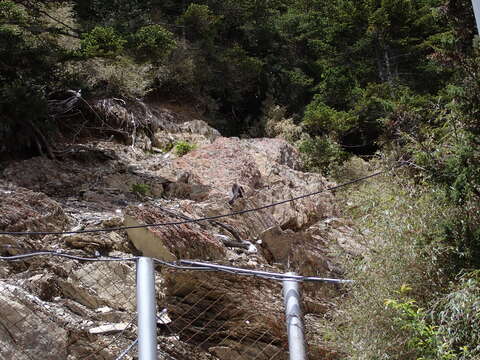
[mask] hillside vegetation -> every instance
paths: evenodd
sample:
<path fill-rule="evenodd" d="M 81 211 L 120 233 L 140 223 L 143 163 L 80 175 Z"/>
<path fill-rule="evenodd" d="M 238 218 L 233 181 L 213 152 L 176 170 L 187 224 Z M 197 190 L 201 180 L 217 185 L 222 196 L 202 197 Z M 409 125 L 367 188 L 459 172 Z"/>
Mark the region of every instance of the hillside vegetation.
<path fill-rule="evenodd" d="M 480 47 L 470 0 L 206 0 L 202 1 L 146 0 L 104 0 L 60 1 L 0 0 L 0 158 L 54 155 L 56 141 L 72 141 L 82 136 L 99 136 L 103 119 L 91 106 L 91 101 L 112 98 L 123 101 L 159 101 L 187 105 L 199 111 L 221 134 L 244 137 L 281 137 L 293 144 L 302 154 L 305 169 L 322 172 L 339 181 L 351 179 L 379 168 L 388 169 L 400 162 L 406 166 L 339 195 L 345 215 L 349 216 L 365 242 L 363 257 L 340 255 L 348 276 L 359 280 L 352 290 L 336 302 L 336 314 L 325 321 L 325 340 L 350 359 L 480 359 L 480 226 Z"/>

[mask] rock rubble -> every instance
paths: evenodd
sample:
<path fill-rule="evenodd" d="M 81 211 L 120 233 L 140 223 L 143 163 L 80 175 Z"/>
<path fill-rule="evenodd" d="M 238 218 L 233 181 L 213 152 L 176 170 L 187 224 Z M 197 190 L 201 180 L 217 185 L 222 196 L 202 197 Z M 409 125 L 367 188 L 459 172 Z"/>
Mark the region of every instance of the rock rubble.
<path fill-rule="evenodd" d="M 319 174 L 302 172 L 300 158 L 296 150 L 282 139 L 249 139 L 225 138 L 203 121 L 195 119 L 185 120 L 171 112 L 153 108 L 145 110 L 153 127 L 149 140 L 158 151 L 113 141 L 93 141 L 81 144 L 67 144 L 58 159 L 35 158 L 8 163 L 0 177 L 0 231 L 65 231 L 171 222 L 224 214 L 250 209 L 313 192 L 319 192 L 332 185 Z M 337 243 L 352 254 L 362 251 L 339 216 L 332 193 L 324 192 L 318 195 L 253 212 L 194 223 L 88 234 L 33 236 L 0 235 L 0 253 L 4 256 L 42 250 L 86 256 L 150 256 L 169 261 L 192 259 L 277 272 L 296 271 L 304 275 L 332 277 L 341 275 L 328 251 Z M 96 359 L 113 359 L 135 339 L 135 271 L 133 262 L 82 262 L 45 256 L 17 262 L 0 262 L 0 358 L 79 359 L 90 354 Z M 180 359 L 285 359 L 286 338 L 280 284 L 271 281 L 219 273 L 179 271 L 157 266 L 157 292 L 158 308 L 168 320 L 159 322 L 159 340 L 162 344 L 161 353 Z M 315 329 L 316 319 L 329 310 L 328 297 L 338 293 L 338 288 L 312 285 L 305 294 L 307 328 Z M 181 157 L 174 154 L 173 150 L 162 152 L 165 143 L 186 140 L 198 144 L 196 149 Z M 311 359 L 336 358 L 317 340 L 310 343 Z M 243 186 L 244 196 L 229 205 L 233 183 Z M 118 102 L 109 116 L 131 116 Z M 339 226 L 324 221 L 338 218 Z"/>

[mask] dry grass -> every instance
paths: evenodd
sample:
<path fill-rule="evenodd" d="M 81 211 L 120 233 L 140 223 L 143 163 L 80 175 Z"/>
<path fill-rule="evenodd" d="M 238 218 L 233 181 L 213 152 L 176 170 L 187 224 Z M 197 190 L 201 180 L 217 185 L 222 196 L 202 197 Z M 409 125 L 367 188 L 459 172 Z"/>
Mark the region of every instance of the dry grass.
<path fill-rule="evenodd" d="M 395 319 L 398 315 L 391 309 L 386 309 L 385 300 L 398 297 L 398 292 L 401 287 L 407 285 L 412 288 L 409 296 L 417 301 L 420 306 L 428 304 L 442 288 L 445 277 L 438 264 L 444 250 L 437 241 L 439 237 L 438 225 L 449 211 L 440 194 L 431 189 L 424 189 L 408 180 L 398 169 L 394 174 L 374 178 L 337 195 L 341 201 L 345 216 L 352 220 L 368 251 L 360 259 L 338 254 L 348 277 L 357 281 L 348 294 L 337 301 L 335 313 L 324 335 L 336 348 L 345 353 L 346 359 L 417 359 L 417 355 L 407 344 L 411 334 L 399 326 Z M 342 181 L 368 172 L 370 166 L 360 160 L 356 159 L 347 163 L 346 168 L 337 170 L 337 175 L 342 176 Z"/>
<path fill-rule="evenodd" d="M 88 88 L 100 94 L 105 94 L 128 98 L 142 98 L 151 90 L 152 82 L 151 73 L 152 69 L 151 65 L 145 64 L 137 64 L 127 57 L 120 57 L 115 59 L 108 59 L 94 58 L 82 61 L 71 62 L 66 64 L 65 69 L 66 73 L 73 77 L 77 78 Z"/>

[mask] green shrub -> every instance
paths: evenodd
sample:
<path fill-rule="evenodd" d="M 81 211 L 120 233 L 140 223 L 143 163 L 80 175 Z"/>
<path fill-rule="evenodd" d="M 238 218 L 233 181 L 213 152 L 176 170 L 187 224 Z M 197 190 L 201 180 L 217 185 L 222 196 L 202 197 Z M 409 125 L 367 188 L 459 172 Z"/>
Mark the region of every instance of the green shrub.
<path fill-rule="evenodd" d="M 185 27 L 185 31 L 187 32 L 189 39 L 196 40 L 200 40 L 207 42 L 212 41 L 216 31 L 215 26 L 221 19 L 221 17 L 214 14 L 207 5 L 191 3 L 185 11 L 185 12 L 178 20 L 178 24 Z"/>
<path fill-rule="evenodd" d="M 2 115 L 2 121 L 0 121 L 0 151 L 20 152 L 27 149 L 28 150 L 37 149 L 40 143 L 44 146 L 49 145 L 44 143 L 44 138 L 39 137 L 39 130 L 47 139 L 54 127 L 54 122 L 47 116 L 47 102 L 41 87 L 20 81 L 14 81 L 16 82 L 0 84 L 0 112 Z"/>
<path fill-rule="evenodd" d="M 80 54 L 86 57 L 114 57 L 119 55 L 123 51 L 126 40 L 124 39 L 111 27 L 96 26 L 90 31 L 82 35 Z"/>
<path fill-rule="evenodd" d="M 159 25 L 151 25 L 140 28 L 132 37 L 133 47 L 137 56 L 144 60 L 146 59 L 157 62 L 167 57 L 175 47 L 176 43 L 171 32 Z"/>
<path fill-rule="evenodd" d="M 174 151 L 178 156 L 182 156 L 193 150 L 197 147 L 195 144 L 191 144 L 186 141 L 179 141 L 175 143 L 174 147 Z"/>
<path fill-rule="evenodd" d="M 172 51 L 171 56 L 166 59 L 164 65 L 159 67 L 155 74 L 156 80 L 156 85 L 161 92 L 172 96 L 178 95 L 183 96 L 191 96 L 198 97 L 200 92 L 197 75 L 197 65 L 198 59 L 195 54 L 191 50 L 179 47 Z"/>
<path fill-rule="evenodd" d="M 146 195 L 150 192 L 150 187 L 148 184 L 136 183 L 131 186 L 131 191 L 134 193 L 145 196 Z"/>
<path fill-rule="evenodd" d="M 169 142 L 159 148 L 164 152 L 167 153 L 171 151 L 175 145 L 175 143 L 171 142 Z"/>
<path fill-rule="evenodd" d="M 416 354 L 417 360 L 452 360 L 456 358 L 454 353 L 447 344 L 443 343 L 440 336 L 440 332 L 437 326 L 433 325 L 428 320 L 428 315 L 425 310 L 417 306 L 416 302 L 412 299 L 407 298 L 398 300 L 394 299 L 387 299 L 385 302 L 386 307 L 394 310 L 395 314 L 394 321 L 395 325 L 408 334 L 409 338 L 406 344 L 406 348 L 411 350 Z M 402 294 L 402 290 L 398 293 Z"/>
<path fill-rule="evenodd" d="M 417 306 L 414 300 L 403 296 L 403 291 L 399 291 L 400 299 L 387 299 L 386 307 L 395 311 L 394 323 L 410 335 L 405 345 L 417 354 L 418 359 L 429 360 L 464 360 L 477 359 L 480 355 L 480 332 L 478 325 L 480 318 L 480 281 L 479 270 L 462 276 L 449 292 L 436 301 L 434 307 L 428 311 Z"/>
<path fill-rule="evenodd" d="M 7 22 L 11 22 L 17 24 L 22 24 L 26 23 L 27 16 L 25 11 L 19 6 L 12 1 L 6 0 L 2 0 L 0 3 L 0 24 Z"/>
<path fill-rule="evenodd" d="M 319 135 L 329 134 L 330 135 L 339 135 L 347 131 L 353 127 L 358 120 L 357 117 L 349 113 L 342 111 L 338 111 L 328 106 L 321 101 L 320 97 L 316 97 L 315 100 L 306 107 L 304 117 L 302 121 L 302 124 L 310 134 Z"/>
<path fill-rule="evenodd" d="M 470 92 L 480 94 L 480 87 L 475 80 L 477 89 L 468 89 L 456 86 L 450 86 L 438 96 L 436 104 L 425 117 L 424 124 L 416 132 L 402 133 L 413 161 L 422 171 L 417 174 L 418 178 L 437 185 L 441 188 L 455 208 L 450 217 L 442 221 L 442 237 L 446 244 L 450 245 L 454 252 L 446 265 L 454 272 L 480 267 L 480 230 L 478 226 L 480 219 L 480 163 L 479 130 L 472 128 L 472 118 L 477 118 L 478 104 L 477 96 L 470 100 L 466 92 Z M 467 77 L 464 85 L 473 86 L 471 78 Z"/>
<path fill-rule="evenodd" d="M 327 105 L 323 102 L 320 96 L 316 96 L 312 102 L 307 106 L 301 124 L 302 128 L 310 135 L 303 140 L 298 142 L 298 149 L 303 155 L 306 168 L 313 171 L 321 171 L 325 173 L 329 173 L 333 167 L 337 166 L 349 158 L 349 154 L 342 149 L 340 142 L 345 133 L 357 126 L 358 120 L 358 116 L 350 112 L 338 111 Z"/>
<path fill-rule="evenodd" d="M 444 266 L 449 267 L 451 271 L 460 272 L 464 269 L 480 268 L 480 212 L 478 203 L 468 203 L 463 207 L 459 207 L 452 211 L 451 216 L 440 223 L 443 238 L 446 244 L 452 247 L 453 251 L 448 261 Z"/>
<path fill-rule="evenodd" d="M 258 130 L 253 134 L 258 136 L 263 135 L 271 137 L 280 137 L 293 144 L 300 140 L 303 134 L 302 127 L 294 123 L 294 120 L 286 116 L 286 108 L 278 105 L 273 102 L 273 99 L 267 97 L 267 98 L 264 102 L 264 107 L 261 120 L 258 124 Z"/>
<path fill-rule="evenodd" d="M 308 137 L 298 142 L 298 148 L 302 156 L 303 163 L 305 168 L 310 171 L 318 171 L 328 175 L 333 167 L 337 166 L 347 160 L 349 156 L 334 140 L 327 136 L 318 136 L 313 138 Z"/>

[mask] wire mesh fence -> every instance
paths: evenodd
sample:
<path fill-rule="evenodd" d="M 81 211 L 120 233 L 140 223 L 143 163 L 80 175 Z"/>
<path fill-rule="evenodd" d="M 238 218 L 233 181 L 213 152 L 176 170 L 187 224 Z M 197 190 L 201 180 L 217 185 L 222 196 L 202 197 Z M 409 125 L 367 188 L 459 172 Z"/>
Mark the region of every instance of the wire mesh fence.
<path fill-rule="evenodd" d="M 136 338 L 135 287 L 135 264 L 131 262 L 82 262 L 66 258 L 38 256 L 15 262 L 6 261 L 0 262 L 0 359 L 115 359 L 117 355 Z"/>
<path fill-rule="evenodd" d="M 138 355 L 135 344 L 137 329 L 135 286 L 135 262 L 130 259 L 115 261 L 97 259 L 88 262 L 56 256 L 52 256 L 35 256 L 15 261 L 0 261 L 0 359 L 137 359 Z M 288 359 L 288 343 L 286 335 L 281 283 L 261 278 L 240 276 L 231 273 L 174 269 L 157 264 L 156 269 L 157 337 L 159 359 Z"/>
<path fill-rule="evenodd" d="M 281 285 L 264 279 L 240 277 L 233 274 L 174 270 L 164 270 L 161 284 L 163 297 L 158 303 L 161 314 L 159 318 L 160 327 L 159 348 L 175 358 L 186 358 L 177 352 L 182 348 L 178 343 L 188 345 L 185 349 L 196 354 L 195 358 L 202 359 L 216 358 L 237 360 L 250 359 L 288 359 L 288 348 L 281 292 Z"/>
<path fill-rule="evenodd" d="M 312 282 L 302 282 L 300 285 L 302 309 L 302 315 L 304 327 L 306 350 L 309 360 L 333 360 L 342 359 L 346 356 L 340 353 L 337 349 L 333 348 L 331 342 L 331 335 L 330 320 L 333 312 L 336 311 L 333 299 L 345 294 L 345 287 L 338 283 Z"/>

